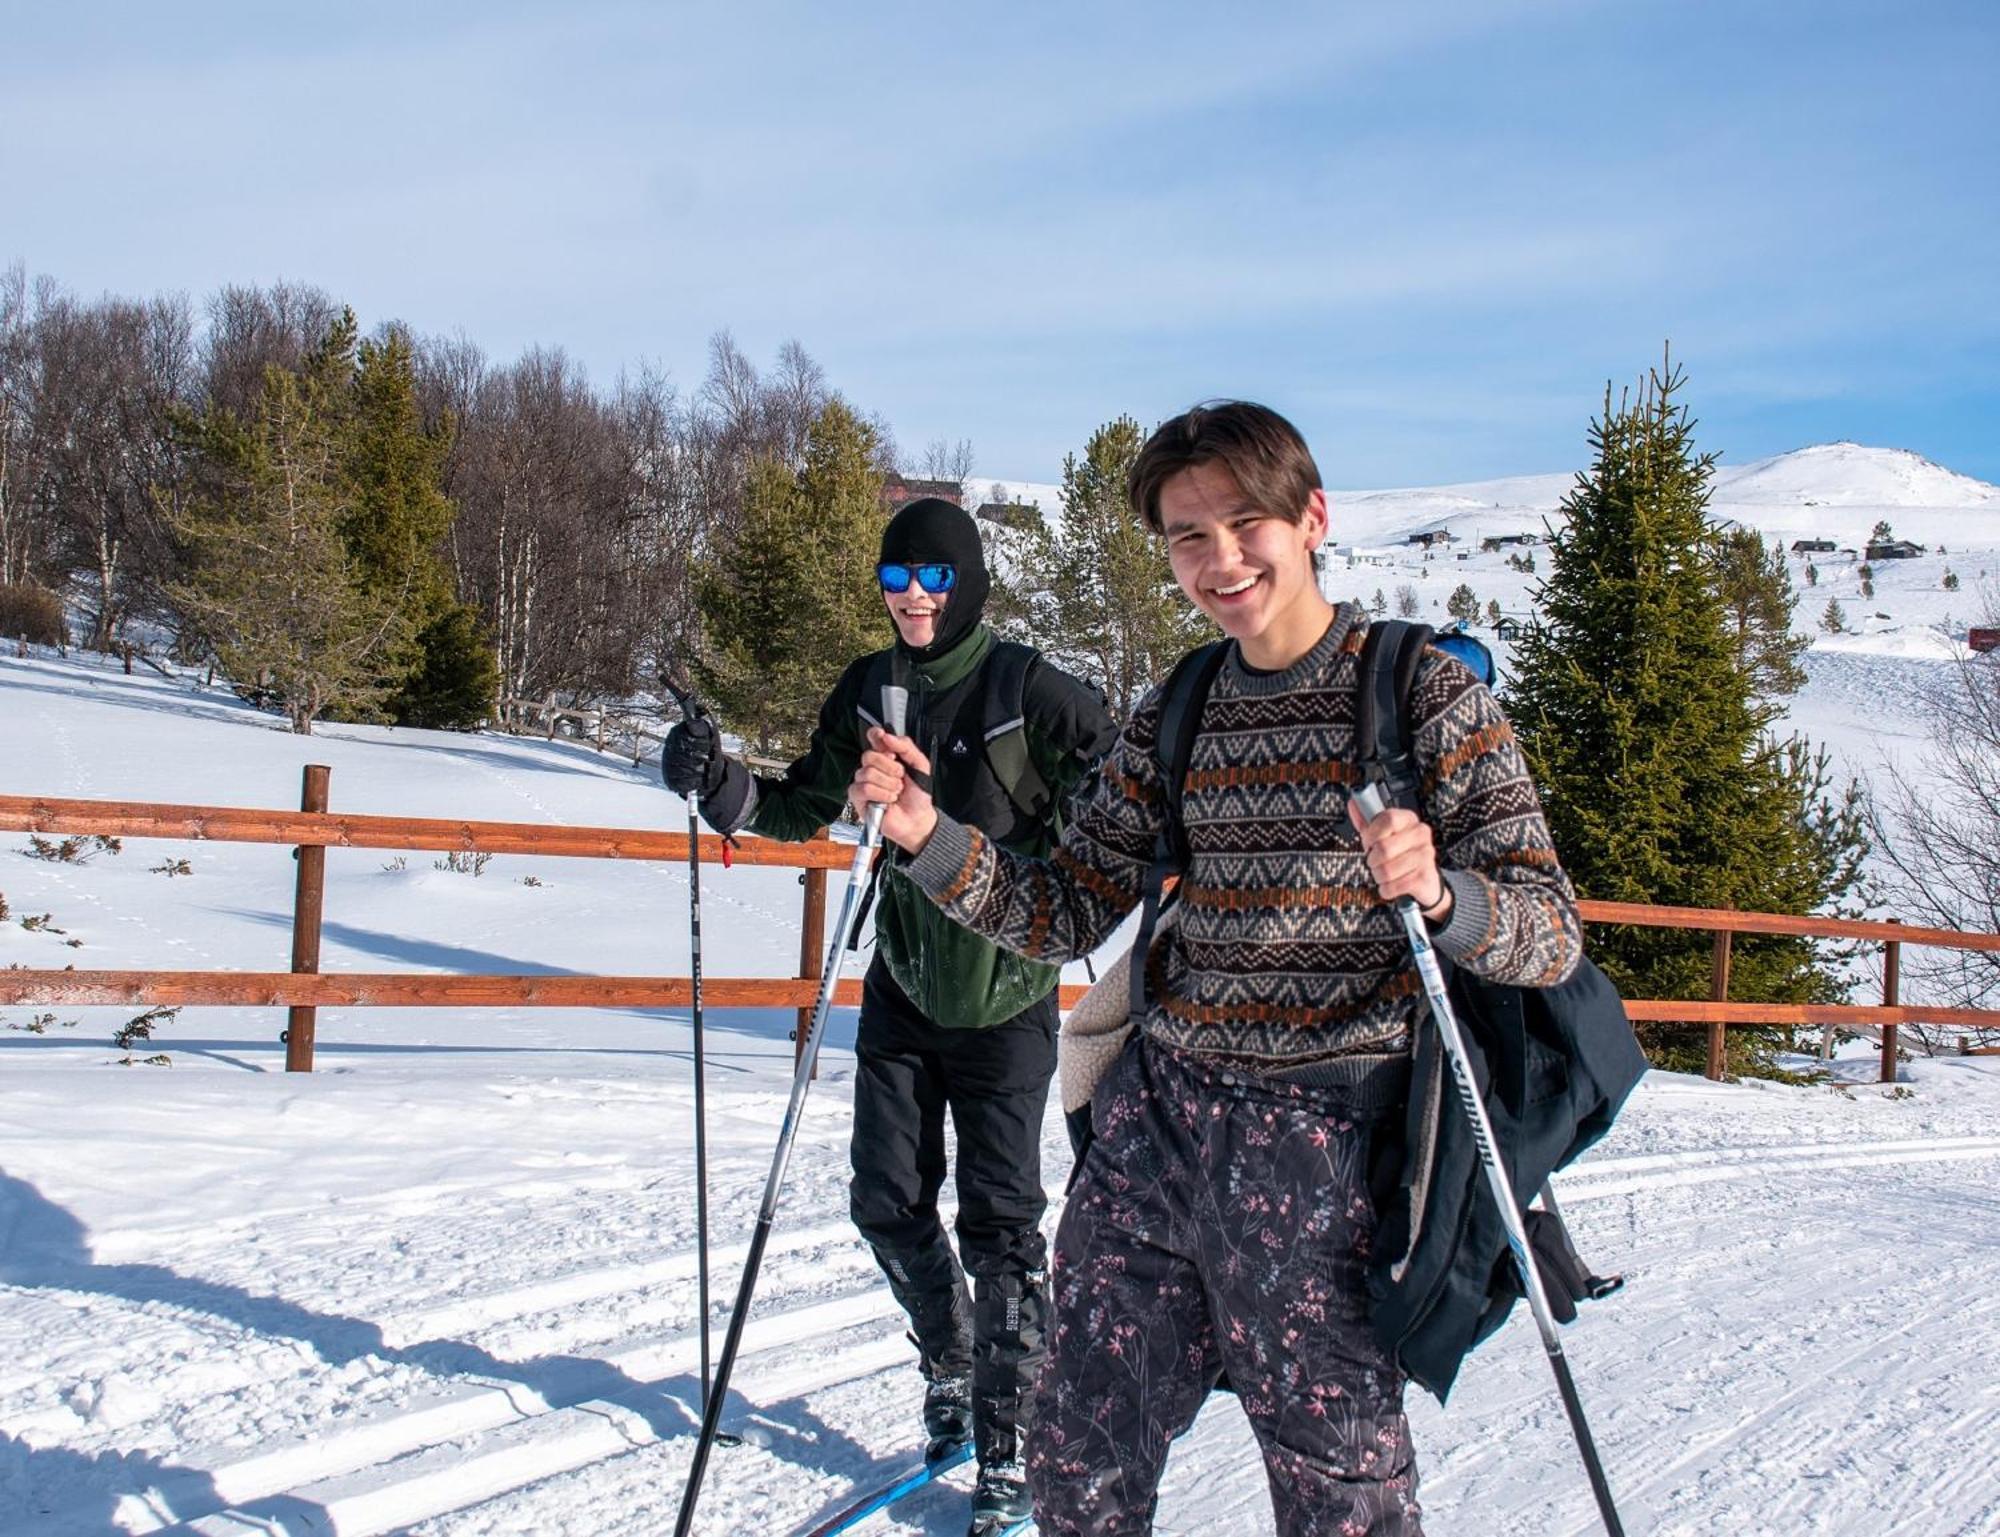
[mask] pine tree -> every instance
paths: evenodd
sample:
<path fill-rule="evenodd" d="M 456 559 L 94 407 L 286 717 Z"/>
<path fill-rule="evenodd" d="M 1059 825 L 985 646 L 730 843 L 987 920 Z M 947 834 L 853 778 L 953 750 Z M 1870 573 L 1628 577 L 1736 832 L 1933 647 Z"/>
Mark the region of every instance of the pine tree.
<path fill-rule="evenodd" d="M 1859 881 L 1860 828 L 1855 790 L 1831 794 L 1825 756 L 1769 735 L 1782 706 L 1763 700 L 1734 633 L 1707 503 L 1714 457 L 1696 451 L 1689 413 L 1675 400 L 1684 378 L 1669 362 L 1646 378 L 1634 400 L 1605 397 L 1603 416 L 1590 427 L 1594 461 L 1563 503 L 1565 525 L 1551 540 L 1551 569 L 1536 593 L 1538 614 L 1517 645 L 1508 708 L 1542 792 L 1557 845 L 1581 896 L 1595 899 L 1805 914 L 1845 898 Z M 1629 997 L 1706 997 L 1711 955 L 1707 935 L 1608 925 L 1592 930 L 1592 953 Z M 1840 996 L 1840 986 L 1810 941 L 1739 936 L 1731 989 L 1735 999 L 1794 1001 Z M 1701 1038 L 1687 1029 L 1649 1027 L 1641 1033 L 1656 1063 L 1689 1068 L 1701 1061 Z M 1730 1060 L 1740 1071 L 1767 1067 L 1775 1034 L 1730 1029 Z"/>
<path fill-rule="evenodd" d="M 1488 625 L 1496 627 L 1500 624 L 1503 616 L 1501 606 L 1496 598 L 1488 602 L 1485 618 Z"/>
<path fill-rule="evenodd" d="M 1093 432 L 1080 459 L 1072 453 L 1064 462 L 1060 515 L 1032 541 L 1031 563 L 1041 582 L 1027 598 L 1033 638 L 1059 664 L 1101 685 L 1115 715 L 1126 718 L 1148 688 L 1164 677 L 1181 655 L 1214 632 L 1206 617 L 1187 603 L 1174 578 L 1163 543 L 1132 510 L 1125 486 L 1144 437 L 1135 419 L 1121 417 Z"/>
<path fill-rule="evenodd" d="M 852 657 L 888 644 L 893 632 L 875 572 L 884 522 L 879 433 L 837 395 L 820 410 L 808 431 L 805 460 L 798 487 L 813 532 L 807 546 L 814 582 L 810 621 L 818 652 L 815 692 L 823 697 Z"/>
<path fill-rule="evenodd" d="M 425 430 L 417 399 L 412 351 L 407 337 L 393 329 L 378 341 L 360 343 L 347 387 L 345 459 L 354 495 L 343 533 L 364 582 L 400 603 L 409 640 L 384 661 L 384 682 L 392 688 L 385 710 L 400 724 L 446 728 L 473 725 L 492 713 L 498 670 L 475 612 L 462 612 L 443 552 L 456 512 L 441 486 L 453 427 L 448 418 L 435 432 Z"/>
<path fill-rule="evenodd" d="M 195 498 L 169 516 L 190 554 L 188 579 L 170 589 L 174 602 L 242 692 L 283 708 L 294 731 L 309 735 L 314 720 L 331 711 L 363 716 L 380 708 L 383 663 L 406 636 L 399 603 L 365 581 L 342 535 L 355 510 L 349 481 L 343 470 L 341 409 L 318 372 L 297 376 L 272 367 L 252 419 L 246 424 L 220 408 L 184 425 L 210 471 L 212 494 Z"/>
<path fill-rule="evenodd" d="M 1795 693 L 1807 680 L 1800 661 L 1810 646 L 1810 637 L 1793 635 L 1791 628 L 1796 599 L 1781 545 L 1767 546 L 1758 531 L 1740 526 L 1723 531 L 1717 543 L 1718 576 L 1736 652 L 1737 667 L 1750 678 L 1755 696 L 1766 701 L 1780 699 Z"/>
<path fill-rule="evenodd" d="M 491 641 L 477 606 L 452 601 L 416 637 L 417 666 L 399 684 L 389 708 L 397 723 L 443 730 L 474 730 L 493 716 L 500 674 Z"/>
<path fill-rule="evenodd" d="M 1822 629 L 1831 634 L 1839 634 L 1845 629 L 1845 616 L 1844 611 L 1836 598 L 1829 598 L 1820 622 Z"/>
<path fill-rule="evenodd" d="M 1460 583 L 1449 596 L 1445 609 L 1452 618 L 1469 623 L 1478 618 L 1479 602 L 1469 583 Z"/>
<path fill-rule="evenodd" d="M 1808 560 L 1803 570 L 1807 587 L 1813 587 L 1817 585 L 1818 575 L 1817 565 Z"/>
<path fill-rule="evenodd" d="M 1369 605 L 1371 613 L 1377 616 L 1385 615 L 1388 607 L 1388 601 L 1382 589 L 1378 586 Z"/>
<path fill-rule="evenodd" d="M 892 633 L 874 572 L 883 522 L 877 433 L 837 396 L 820 410 L 808 430 L 803 464 L 796 474 L 772 459 L 758 460 L 749 471 L 736 538 L 698 570 L 697 590 L 706 641 L 697 667 L 705 690 L 728 725 L 767 754 L 803 748 L 825 698 L 853 658 L 887 645 Z"/>

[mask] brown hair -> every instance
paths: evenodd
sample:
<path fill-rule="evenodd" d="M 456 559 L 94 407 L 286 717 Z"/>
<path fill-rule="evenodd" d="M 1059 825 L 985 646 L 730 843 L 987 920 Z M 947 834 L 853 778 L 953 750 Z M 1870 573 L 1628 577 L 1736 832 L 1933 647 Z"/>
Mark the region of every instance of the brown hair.
<path fill-rule="evenodd" d="M 1312 493 L 1322 487 L 1320 473 L 1301 435 L 1291 423 L 1270 408 L 1246 401 L 1222 400 L 1202 403 L 1159 426 L 1142 447 L 1128 478 L 1128 494 L 1133 509 L 1155 533 L 1164 532 L 1158 502 L 1163 484 L 1183 471 L 1214 461 L 1223 464 L 1251 504 L 1267 514 L 1298 522 Z"/>

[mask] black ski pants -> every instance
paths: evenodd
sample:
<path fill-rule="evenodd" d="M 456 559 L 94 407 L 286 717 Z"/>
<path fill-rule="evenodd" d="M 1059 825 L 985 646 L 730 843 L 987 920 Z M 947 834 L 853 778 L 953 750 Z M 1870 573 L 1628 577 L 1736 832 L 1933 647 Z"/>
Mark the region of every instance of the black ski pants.
<path fill-rule="evenodd" d="M 909 1314 L 928 1375 L 973 1376 L 981 1459 L 1010 1460 L 1042 1353 L 1042 1287 L 1048 1250 L 1039 1226 L 1047 1204 L 1040 1176 L 1040 1145 L 1047 1094 L 1056 1062 L 1057 1003 L 1053 994 L 1009 1020 L 983 1029 L 946 1029 L 930 1022 L 895 983 L 879 956 L 865 978 L 857 1039 L 850 1214 Z M 945 1129 L 947 1112 L 956 1136 L 957 1256 L 945 1235 L 936 1204 L 947 1169 Z M 966 1273 L 978 1284 L 977 1307 L 967 1293 Z"/>
<path fill-rule="evenodd" d="M 1325 1092 L 1240 1075 L 1134 1035 L 1092 1101 L 1096 1138 L 1086 1153 L 1056 1234 L 1048 1364 L 1041 1376 L 1027 1466 L 1039 1529 L 1048 1537 L 1138 1537 L 1152 1531 L 1156 1489 L 1171 1442 L 1188 1428 L 1225 1369 L 1261 1446 L 1281 1537 L 1419 1537 L 1420 1521 L 1401 1372 L 1375 1339 L 1367 1321 L 1366 1265 L 1375 1219 L 1366 1176 L 1370 1113 Z"/>

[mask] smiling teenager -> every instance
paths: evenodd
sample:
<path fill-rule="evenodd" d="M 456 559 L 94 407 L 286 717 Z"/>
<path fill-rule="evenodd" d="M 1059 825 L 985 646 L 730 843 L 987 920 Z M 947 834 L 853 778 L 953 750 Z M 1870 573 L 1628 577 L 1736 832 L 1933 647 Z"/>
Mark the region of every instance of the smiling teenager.
<path fill-rule="evenodd" d="M 1092 1098 L 1094 1132 L 1056 1233 L 1050 1351 L 1028 1455 L 1037 1519 L 1047 1537 L 1149 1533 L 1165 1453 L 1226 1372 L 1263 1451 L 1279 1528 L 1288 1537 L 1418 1533 L 1420 1517 L 1400 1369 L 1369 1329 L 1367 1273 L 1377 1220 L 1367 1176 L 1372 1130 L 1406 1108 L 1412 1035 L 1425 1003 L 1391 900 L 1412 896 L 1454 964 L 1499 983 L 1545 987 L 1569 974 L 1581 953 L 1577 910 L 1512 731 L 1488 690 L 1457 660 L 1427 649 L 1409 695 L 1424 814 L 1393 808 L 1368 822 L 1354 807 L 1356 690 L 1368 614 L 1320 595 L 1311 557 L 1328 533 L 1328 505 L 1315 462 L 1292 424 L 1263 406 L 1229 401 L 1191 410 L 1158 428 L 1137 459 L 1129 485 L 1134 510 L 1165 538 L 1178 584 L 1232 642 L 1201 706 L 1180 808 L 1189 854 L 1175 921 L 1145 956 L 1147 1011 Z M 887 805 L 883 833 L 915 856 L 907 872 L 954 920 L 1024 955 L 1051 962 L 1093 951 L 1141 899 L 1169 804 L 1160 760 L 1161 690 L 1137 708 L 1051 858 L 1009 852 L 936 805 L 917 777 L 929 764 L 920 744 L 874 731 L 851 793 Z"/>
<path fill-rule="evenodd" d="M 980 1467 L 970 1530 L 978 1537 L 1027 1515 L 1022 1440 L 1043 1349 L 1046 1266 L 1039 1142 L 1055 1055 L 1057 969 L 1003 950 L 942 914 L 891 860 L 881 877 L 875 958 L 865 978 L 856 1049 L 851 1214 L 910 1319 L 923 1373 L 927 1456 L 941 1459 L 972 1438 Z M 952 502 L 927 497 L 904 506 L 884 528 L 877 574 L 895 644 L 851 663 L 826 701 L 807 750 L 782 776 L 753 776 L 702 720 L 673 728 L 662 760 L 667 783 L 682 794 L 699 792 L 710 825 L 791 840 L 810 838 L 840 814 L 864 748 L 863 731 L 880 719 L 883 683 L 909 688 L 911 732 L 938 765 L 932 784 L 937 803 L 999 847 L 1030 856 L 1048 852 L 1059 835 L 1066 798 L 1109 748 L 1115 729 L 1097 692 L 1023 647 L 998 641 L 982 620 L 989 582 L 975 520 Z M 956 1131 L 957 1254 L 945 1236 L 936 1207 L 946 1168 L 945 1115 Z"/>

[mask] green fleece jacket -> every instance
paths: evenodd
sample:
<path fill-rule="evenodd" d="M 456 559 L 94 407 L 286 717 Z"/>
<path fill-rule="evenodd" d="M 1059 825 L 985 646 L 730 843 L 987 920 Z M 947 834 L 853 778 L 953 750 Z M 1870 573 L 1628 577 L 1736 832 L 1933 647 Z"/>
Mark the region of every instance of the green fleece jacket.
<path fill-rule="evenodd" d="M 1024 815 L 995 775 L 986 750 L 987 733 L 1006 723 L 990 719 L 986 667 L 996 641 L 983 624 L 937 659 L 899 662 L 911 694 L 910 727 L 933 762 L 933 793 L 939 805 L 958 820 L 980 828 L 1002 846 L 1034 857 L 1048 853 L 1060 839 L 1062 808 L 1116 738 L 1116 729 L 1097 691 L 1041 659 L 1028 670 L 1021 709 L 1029 758 L 1054 795 L 1040 820 Z M 930 1021 L 947 1028 L 980 1028 L 1008 1020 L 1047 995 L 1056 984 L 1058 968 L 1006 952 L 949 919 L 910 881 L 896 856 L 884 873 L 876 909 L 877 949 L 897 984 Z M 848 667 L 824 705 L 808 748 L 781 776 L 756 776 L 732 827 L 791 842 L 810 838 L 841 815 L 864 746 L 866 726 L 880 719 L 881 701 L 867 698 L 872 682 L 887 675 L 890 651 L 862 656 Z"/>

